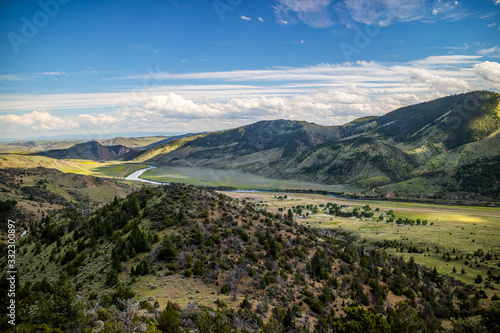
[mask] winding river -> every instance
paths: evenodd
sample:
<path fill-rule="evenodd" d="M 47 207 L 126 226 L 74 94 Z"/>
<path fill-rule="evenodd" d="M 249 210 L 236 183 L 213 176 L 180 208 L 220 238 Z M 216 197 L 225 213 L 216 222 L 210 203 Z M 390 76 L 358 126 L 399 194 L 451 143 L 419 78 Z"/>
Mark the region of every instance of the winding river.
<path fill-rule="evenodd" d="M 149 170 L 156 168 L 158 168 L 154 166 L 148 166 L 147 168 L 141 169 L 134 172 L 125 178 L 127 180 L 134 180 L 152 184 L 161 185 L 169 185 L 169 183 L 153 181 L 141 178 L 140 177 L 143 173 Z M 259 192 L 262 193 L 276 193 L 272 191 L 260 190 L 229 190 L 228 192 L 251 193 Z M 336 195 L 329 194 L 325 194 L 326 196 L 331 197 L 343 199 L 345 199 L 357 201 L 362 201 L 359 199 L 348 198 Z"/>
<path fill-rule="evenodd" d="M 159 185 L 167 185 L 170 183 L 165 183 L 153 181 L 141 178 L 140 177 L 143 173 L 149 170 L 156 168 L 155 166 L 149 166 L 149 167 L 142 169 L 136 171 L 131 174 L 124 179 L 129 180 L 134 180 L 143 182 L 148 183 Z"/>

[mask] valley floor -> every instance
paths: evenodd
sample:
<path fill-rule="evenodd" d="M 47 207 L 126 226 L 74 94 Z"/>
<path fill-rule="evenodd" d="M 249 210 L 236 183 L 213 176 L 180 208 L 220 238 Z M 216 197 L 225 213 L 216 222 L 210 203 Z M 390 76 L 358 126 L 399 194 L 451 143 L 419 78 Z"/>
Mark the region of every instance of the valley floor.
<path fill-rule="evenodd" d="M 324 196 L 325 195 L 272 192 L 239 192 L 223 191 L 226 195 L 255 203 L 261 207 L 273 212 L 285 213 L 294 207 L 311 205 L 318 207 L 318 212 L 314 214 L 312 209 L 302 209 L 302 216 L 295 215 L 299 223 L 315 228 L 337 228 L 356 234 L 358 238 L 357 242 L 383 247 L 388 253 L 401 256 L 408 260 L 412 256 L 416 262 L 431 268 L 436 267 L 438 272 L 452 276 L 468 284 L 475 284 L 475 280 L 479 274 L 484 278 L 483 286 L 490 286 L 496 289 L 486 288 L 490 298 L 500 287 L 499 282 L 485 285 L 487 277 L 491 274 L 495 276 L 500 275 L 500 208 L 486 207 L 436 205 L 430 204 L 359 200 Z M 361 211 L 367 204 L 375 215 L 371 218 L 347 218 L 330 215 L 325 206 L 329 203 L 335 203 L 339 206 L 345 205 L 345 211 L 352 211 L 355 207 Z M 388 223 L 387 213 L 392 210 L 396 219 L 427 220 L 429 225 L 406 225 L 395 222 Z M 378 219 L 381 213 L 385 215 L 383 220 Z"/>

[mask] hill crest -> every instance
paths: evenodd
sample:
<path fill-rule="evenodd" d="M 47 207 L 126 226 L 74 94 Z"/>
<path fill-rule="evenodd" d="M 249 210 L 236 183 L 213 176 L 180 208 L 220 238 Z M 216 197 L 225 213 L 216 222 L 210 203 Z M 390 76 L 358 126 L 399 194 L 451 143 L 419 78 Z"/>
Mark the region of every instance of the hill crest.
<path fill-rule="evenodd" d="M 40 155 L 58 159 L 85 159 L 99 161 L 124 160 L 131 160 L 139 154 L 137 150 L 121 145 L 106 146 L 96 141 L 88 141 L 90 142 L 80 143 L 66 149 L 49 150 L 49 151 L 38 153 Z"/>

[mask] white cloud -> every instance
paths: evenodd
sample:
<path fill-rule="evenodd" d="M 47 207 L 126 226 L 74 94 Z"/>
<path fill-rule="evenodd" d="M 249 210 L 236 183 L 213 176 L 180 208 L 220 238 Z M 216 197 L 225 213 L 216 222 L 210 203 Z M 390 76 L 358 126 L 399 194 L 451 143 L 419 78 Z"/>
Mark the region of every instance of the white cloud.
<path fill-rule="evenodd" d="M 2 125 L 2 130 L 8 132 L 14 133 L 15 132 L 30 130 L 40 130 L 46 132 L 54 130 L 62 130 L 75 129 L 79 128 L 79 124 L 69 119 L 65 119 L 54 116 L 49 112 L 45 110 L 35 110 L 30 113 L 19 115 L 10 114 L 6 115 L 0 115 L 0 122 Z"/>
<path fill-rule="evenodd" d="M 441 68 L 453 68 L 469 66 L 475 64 L 483 56 L 475 55 L 447 55 L 443 56 L 432 56 L 422 59 L 409 62 L 416 66 L 422 67 Z"/>
<path fill-rule="evenodd" d="M 179 95 L 171 93 L 168 94 L 151 97 L 144 106 L 145 109 L 152 110 L 162 111 L 165 115 L 187 117 L 214 117 L 220 115 L 221 111 L 204 104 L 198 104 L 186 99 Z"/>
<path fill-rule="evenodd" d="M 249 21 L 252 19 L 243 15 L 242 14 L 240 18 L 243 20 Z"/>
<path fill-rule="evenodd" d="M 67 73 L 63 72 L 44 72 L 41 74 L 48 76 L 62 76 L 60 75 L 64 76 L 68 75 Z"/>
<path fill-rule="evenodd" d="M 488 28 L 494 28 L 496 25 L 496 23 L 494 22 L 492 23 L 487 25 Z"/>
<path fill-rule="evenodd" d="M 429 21 L 440 19 L 459 20 L 469 16 L 468 12 L 462 9 L 457 1 L 434 0 L 428 1 L 416 0 L 345 0 L 343 4 L 350 15 L 350 19 L 364 24 L 386 26 L 400 22 Z"/>
<path fill-rule="evenodd" d="M 21 74 L 9 74 L 5 75 L 0 75 L 0 81 L 22 81 L 27 80 L 30 78 L 25 75 Z"/>
<path fill-rule="evenodd" d="M 492 47 L 487 49 L 482 49 L 478 51 L 479 54 L 490 57 L 496 58 L 500 57 L 500 48 L 497 46 Z"/>
<path fill-rule="evenodd" d="M 412 71 L 412 78 L 417 80 L 423 83 L 427 84 L 434 89 L 439 92 L 445 93 L 458 92 L 463 92 L 471 90 L 471 86 L 464 80 L 450 77 L 442 77 L 438 75 L 431 74 L 428 70 L 424 69 L 416 69 Z"/>
<path fill-rule="evenodd" d="M 373 95 L 361 88 L 351 87 L 357 93 L 337 90 L 325 90 L 321 92 L 285 97 L 271 97 L 261 96 L 234 98 L 222 103 L 206 99 L 198 102 L 188 101 L 178 95 L 171 94 L 155 96 L 142 106 L 130 108 L 123 108 L 116 111 L 111 116 L 102 114 L 96 116 L 86 115 L 79 115 L 80 121 L 89 132 L 110 132 L 120 130 L 134 130 L 139 123 L 142 128 L 161 128 L 166 131 L 180 130 L 172 124 L 196 124 L 187 131 L 203 131 L 212 129 L 213 124 L 231 123 L 233 127 L 265 119 L 300 119 L 328 125 L 345 123 L 357 117 L 368 115 L 378 115 L 402 106 L 420 102 L 442 96 L 438 94 L 424 94 L 420 96 L 409 94 Z"/>
<path fill-rule="evenodd" d="M 96 115 L 95 116 L 87 114 L 81 114 L 77 116 L 79 123 L 88 127 L 88 126 L 93 127 L 98 126 L 103 123 L 117 123 L 121 120 L 112 115 L 106 114 L 101 114 L 103 113 Z"/>
<path fill-rule="evenodd" d="M 420 20 L 425 18 L 427 14 L 423 1 L 407 0 L 345 0 L 344 3 L 351 17 L 354 21 L 370 25 L 374 24 L 382 26 L 386 26 L 398 22 L 408 22 Z"/>
<path fill-rule="evenodd" d="M 420 21 L 431 22 L 444 19 L 451 20 L 460 20 L 472 14 L 462 8 L 458 1 L 448 0 L 345 0 L 341 1 L 323 0 L 277 0 L 277 4 L 273 7 L 277 23 L 281 24 L 285 21 L 293 24 L 299 21 L 316 28 L 322 28 L 332 26 L 337 20 L 349 27 L 354 26 L 354 22 L 372 25 L 387 26 L 395 23 Z"/>
<path fill-rule="evenodd" d="M 476 74 L 483 78 L 485 80 L 497 83 L 500 83 L 500 63 L 495 62 L 485 61 L 485 62 L 474 65 L 474 70 Z"/>
<path fill-rule="evenodd" d="M 265 20 L 260 17 L 258 17 L 258 20 L 261 22 L 265 22 L 263 21 Z"/>
<path fill-rule="evenodd" d="M 482 61 L 480 56 L 449 55 L 438 56 L 402 63 L 357 62 L 353 63 L 327 64 L 299 68 L 289 67 L 280 67 L 258 70 L 244 70 L 177 74 L 159 72 L 113 79 L 137 82 L 137 87 L 122 87 L 119 91 L 103 93 L 62 94 L 44 95 L 11 95 L 5 94 L 0 96 L 0 113 L 19 113 L 0 116 L 0 133 L 31 133 L 35 130 L 66 133 L 85 130 L 89 133 L 107 133 L 125 131 L 144 130 L 172 132 L 188 131 L 193 132 L 228 128 L 264 119 L 302 119 L 326 125 L 341 124 L 360 116 L 384 114 L 396 108 L 429 100 L 449 94 L 472 90 L 487 90 L 500 91 L 500 66 L 497 62 Z M 64 111 L 66 116 L 54 116 L 44 109 Z M 494 47 L 483 52 L 489 55 L 497 51 Z"/>
<path fill-rule="evenodd" d="M 177 94 L 188 100 L 198 100 L 202 95 L 212 100 L 224 102 L 233 98 L 261 96 L 274 97 L 286 97 L 328 89 L 344 89 L 349 86 L 371 89 L 373 93 L 420 93 L 430 88 L 437 89 L 432 84 L 436 85 L 439 80 L 432 75 L 447 79 L 441 83 L 450 83 L 448 87 L 456 87 L 459 93 L 465 86 L 462 81 L 467 82 L 472 89 L 486 89 L 493 90 L 497 87 L 481 79 L 475 74 L 473 66 L 480 62 L 481 56 L 448 55 L 450 56 L 436 56 L 404 63 L 389 63 L 363 62 L 336 64 L 323 64 L 315 66 L 297 68 L 289 67 L 281 67 L 259 70 L 242 70 L 213 72 L 183 73 L 153 72 L 140 75 L 112 78 L 118 81 L 137 82 L 136 86 L 126 87 L 114 92 L 98 93 L 23 95 L 9 94 L 0 95 L 0 112 L 29 111 L 36 109 L 65 110 L 88 109 L 101 110 L 125 106 L 129 107 L 142 106 L 154 96 Z M 420 69 L 425 70 L 432 76 L 415 75 L 413 81 L 409 81 L 414 71 Z M 494 52 L 493 48 L 483 52 Z M 457 82 L 453 79 L 463 80 Z M 177 84 L 182 80 L 183 84 Z M 199 84 L 200 79 L 203 83 Z"/>
<path fill-rule="evenodd" d="M 126 79 L 146 80 L 213 80 L 235 82 L 255 82 L 255 84 L 261 84 L 260 82 L 285 82 L 289 84 L 300 81 L 302 85 L 308 82 L 316 82 L 317 87 L 334 85 L 343 87 L 347 84 L 370 85 L 375 88 L 383 85 L 405 83 L 412 70 L 418 68 L 440 70 L 441 72 L 432 73 L 437 75 L 459 77 L 474 77 L 470 72 L 461 70 L 461 68 L 471 68 L 482 56 L 466 56 L 457 55 L 453 56 L 432 57 L 407 63 L 391 64 L 385 64 L 374 62 L 363 62 L 336 64 L 325 64 L 300 68 L 280 67 L 262 70 L 246 70 L 181 74 L 167 73 L 162 72 L 128 77 Z"/>
<path fill-rule="evenodd" d="M 274 7 L 274 12 L 276 16 L 276 22 L 280 24 L 294 24 L 299 20 L 310 26 L 317 28 L 323 28 L 331 26 L 335 23 L 331 18 L 332 14 L 330 6 L 331 6 L 332 0 L 278 0 L 278 4 Z"/>
<path fill-rule="evenodd" d="M 333 0 L 279 0 L 278 2 L 283 5 L 288 7 L 292 10 L 298 12 L 317 12 L 329 7 Z"/>

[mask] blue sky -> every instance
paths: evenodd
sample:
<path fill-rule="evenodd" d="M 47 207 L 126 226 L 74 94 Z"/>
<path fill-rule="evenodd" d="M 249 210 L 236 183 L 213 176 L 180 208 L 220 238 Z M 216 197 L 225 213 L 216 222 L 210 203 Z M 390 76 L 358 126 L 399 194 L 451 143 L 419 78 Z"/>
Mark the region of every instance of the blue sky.
<path fill-rule="evenodd" d="M 4 0 L 0 4 L 0 139 L 75 134 L 97 136 L 112 133 L 152 132 L 177 133 L 216 130 L 235 127 L 264 119 L 299 119 L 326 125 L 342 124 L 358 117 L 383 114 L 396 108 L 451 94 L 480 89 L 500 92 L 500 0 L 301 0 L 284 0 L 148 1 Z"/>

